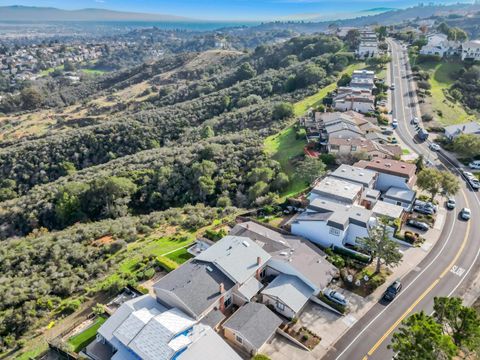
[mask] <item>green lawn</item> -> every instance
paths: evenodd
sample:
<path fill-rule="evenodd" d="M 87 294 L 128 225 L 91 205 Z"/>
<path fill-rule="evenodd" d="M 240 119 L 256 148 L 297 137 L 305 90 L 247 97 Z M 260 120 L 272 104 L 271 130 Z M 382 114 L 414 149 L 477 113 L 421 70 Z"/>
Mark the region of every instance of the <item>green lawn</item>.
<path fill-rule="evenodd" d="M 336 82 L 330 84 L 323 88 L 315 94 L 304 99 L 294 104 L 294 108 L 295 116 L 300 116 L 304 114 L 310 107 L 314 107 L 320 105 L 323 98 L 330 92 L 336 89 Z M 343 70 L 339 76 L 339 79 L 343 74 L 347 74 L 351 75 L 355 69 L 356 70 L 361 69 L 365 67 L 365 63 L 361 62 L 362 63 L 357 63 L 349 65 L 345 70 Z"/>
<path fill-rule="evenodd" d="M 86 69 L 81 69 L 81 73 L 82 72 L 86 74 L 89 74 L 97 76 L 102 75 L 108 72 L 104 70 L 95 69 L 91 69 L 85 68 Z"/>
<path fill-rule="evenodd" d="M 165 256 L 168 258 L 174 261 L 179 264 L 182 264 L 194 256 L 187 252 L 188 247 L 185 247 L 167 255 Z"/>
<path fill-rule="evenodd" d="M 460 103 L 455 103 L 451 101 L 445 96 L 444 91 L 447 91 L 452 85 L 455 80 L 455 73 L 463 67 L 462 64 L 454 62 L 427 62 L 418 64 L 424 71 L 428 71 L 430 75 L 429 83 L 431 84 L 431 96 L 428 100 L 431 102 L 432 114 L 441 124 L 445 126 L 453 124 L 462 123 L 470 120 L 474 118 L 473 116 L 468 114 Z"/>
<path fill-rule="evenodd" d="M 278 133 L 266 138 L 264 142 L 264 148 L 267 154 L 280 163 L 283 171 L 290 177 L 290 183 L 287 189 L 281 194 L 283 198 L 291 196 L 302 191 L 307 187 L 305 183 L 295 178 L 295 169 L 292 160 L 297 157 L 303 154 L 303 149 L 305 145 L 305 140 L 303 137 L 297 139 L 293 123 L 286 128 Z M 294 106 L 295 119 L 304 114 L 309 108 L 317 106 L 321 104 L 323 98 L 330 92 L 336 89 L 336 81 L 321 89 L 315 94 L 295 103 Z M 355 63 L 347 67 L 339 76 L 339 77 L 345 73 L 352 74 L 354 70 L 360 69 L 365 67 L 365 63 Z"/>
<path fill-rule="evenodd" d="M 68 339 L 68 343 L 71 347 L 74 352 L 78 352 L 88 345 L 95 339 L 97 331 L 102 324 L 106 321 L 106 317 L 100 316 L 95 319 L 94 323 L 87 328 L 83 331 L 74 336 L 73 336 Z"/>

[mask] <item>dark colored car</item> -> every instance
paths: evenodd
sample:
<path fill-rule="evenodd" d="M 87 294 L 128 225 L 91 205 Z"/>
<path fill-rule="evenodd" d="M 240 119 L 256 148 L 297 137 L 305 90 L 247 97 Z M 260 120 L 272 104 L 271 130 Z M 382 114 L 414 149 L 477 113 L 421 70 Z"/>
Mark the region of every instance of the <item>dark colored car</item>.
<path fill-rule="evenodd" d="M 421 230 L 426 231 L 430 228 L 429 227 L 427 223 L 418 221 L 413 219 L 409 219 L 408 221 L 407 219 L 407 225 Z"/>
<path fill-rule="evenodd" d="M 392 301 L 398 294 L 401 290 L 402 289 L 402 285 L 400 281 L 397 280 L 389 286 L 383 295 L 383 299 L 387 301 Z"/>

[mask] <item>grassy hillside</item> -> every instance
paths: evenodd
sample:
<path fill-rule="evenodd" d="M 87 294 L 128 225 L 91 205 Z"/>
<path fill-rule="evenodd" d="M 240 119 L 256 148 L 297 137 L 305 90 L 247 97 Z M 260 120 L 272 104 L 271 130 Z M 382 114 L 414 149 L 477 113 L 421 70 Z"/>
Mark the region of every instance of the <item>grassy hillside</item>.
<path fill-rule="evenodd" d="M 319 90 L 318 92 L 299 101 L 294 104 L 294 109 L 295 119 L 293 123 L 278 133 L 267 137 L 264 142 L 264 147 L 265 151 L 281 164 L 282 169 L 289 177 L 291 182 L 287 189 L 282 193 L 282 197 L 288 197 L 300 192 L 306 188 L 305 183 L 295 178 L 295 171 L 294 160 L 303 154 L 303 149 L 306 144 L 305 137 L 296 137 L 295 123 L 298 117 L 304 115 L 309 108 L 314 108 L 321 104 L 324 97 L 330 92 L 336 89 L 337 83 L 333 82 Z M 339 76 L 339 78 L 345 73 L 352 75 L 354 70 L 365 68 L 365 63 L 350 64 Z"/>
<path fill-rule="evenodd" d="M 474 118 L 474 116 L 468 114 L 460 103 L 451 101 L 445 94 L 455 81 L 455 75 L 464 65 L 454 62 L 426 62 L 417 64 L 422 70 L 427 71 L 430 75 L 429 82 L 431 86 L 431 95 L 422 106 L 423 113 L 431 113 L 440 124 L 444 126 L 465 122 Z"/>

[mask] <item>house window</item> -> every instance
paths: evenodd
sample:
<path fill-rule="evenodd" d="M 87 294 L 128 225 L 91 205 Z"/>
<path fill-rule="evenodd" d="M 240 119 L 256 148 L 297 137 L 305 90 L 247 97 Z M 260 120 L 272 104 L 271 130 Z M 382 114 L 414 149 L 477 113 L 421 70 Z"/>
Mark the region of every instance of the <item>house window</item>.
<path fill-rule="evenodd" d="M 236 335 L 235 334 L 235 338 L 238 343 L 243 344 L 243 340 L 240 336 Z"/>
<path fill-rule="evenodd" d="M 402 204 L 399 200 L 398 202 L 397 200 L 396 205 L 401 206 L 402 206 Z"/>
<path fill-rule="evenodd" d="M 280 311 L 283 311 L 285 309 L 285 305 L 283 303 L 279 302 L 278 303 L 277 301 L 276 306 Z"/>
<path fill-rule="evenodd" d="M 330 226 L 329 233 L 332 235 L 336 236 L 340 236 L 341 231 L 338 229 L 331 227 Z"/>

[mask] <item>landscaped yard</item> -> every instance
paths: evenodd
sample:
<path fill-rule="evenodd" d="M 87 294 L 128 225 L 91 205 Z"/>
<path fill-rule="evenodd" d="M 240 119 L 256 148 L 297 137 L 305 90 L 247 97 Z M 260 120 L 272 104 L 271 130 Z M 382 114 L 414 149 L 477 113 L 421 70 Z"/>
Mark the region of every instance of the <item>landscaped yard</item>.
<path fill-rule="evenodd" d="M 434 117 L 441 125 L 445 126 L 458 123 L 462 123 L 474 118 L 474 116 L 467 113 L 461 104 L 450 101 L 445 95 L 444 91 L 447 91 L 452 85 L 455 80 L 455 73 L 462 68 L 462 64 L 455 62 L 450 62 L 444 61 L 442 62 L 427 62 L 417 64 L 421 69 L 430 73 L 431 96 L 427 98 L 425 104 L 422 104 L 422 113 L 431 113 Z"/>
<path fill-rule="evenodd" d="M 87 328 L 83 331 L 75 335 L 68 339 L 68 343 L 71 347 L 72 351 L 77 352 L 81 350 L 89 344 L 95 339 L 97 331 L 100 327 L 106 320 L 106 317 L 100 316 L 95 319 L 94 323 Z"/>
<path fill-rule="evenodd" d="M 166 257 L 174 261 L 179 264 L 182 264 L 194 256 L 187 251 L 188 247 L 185 247 L 174 252 L 166 255 Z"/>
<path fill-rule="evenodd" d="M 272 135 L 265 139 L 264 146 L 266 153 L 272 155 L 273 158 L 281 164 L 282 170 L 290 177 L 290 183 L 287 189 L 283 192 L 282 197 L 286 198 L 303 191 L 307 186 L 304 181 L 295 180 L 295 166 L 292 160 L 302 155 L 305 144 L 305 138 L 297 138 L 293 123 L 290 126 L 276 134 Z M 317 106 L 321 104 L 324 97 L 330 92 L 336 89 L 336 81 L 323 88 L 315 94 L 304 99 L 294 104 L 295 122 L 297 117 L 303 115 L 309 108 Z M 365 68 L 365 63 L 355 63 L 347 67 L 339 76 L 345 73 L 352 74 L 354 70 Z"/>

